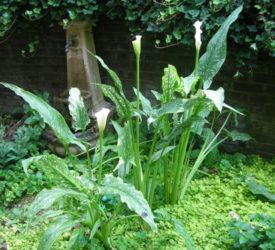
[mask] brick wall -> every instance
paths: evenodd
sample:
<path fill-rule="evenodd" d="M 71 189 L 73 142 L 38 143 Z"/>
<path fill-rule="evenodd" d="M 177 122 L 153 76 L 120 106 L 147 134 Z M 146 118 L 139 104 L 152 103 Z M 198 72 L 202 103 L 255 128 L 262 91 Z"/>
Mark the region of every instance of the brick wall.
<path fill-rule="evenodd" d="M 239 79 L 232 79 L 236 70 L 229 53 L 227 60 L 220 74 L 216 77 L 214 86 L 224 86 L 226 93 L 226 102 L 232 106 L 244 108 L 248 115 L 240 120 L 240 128 L 249 133 L 255 138 L 256 142 L 240 145 L 245 152 L 258 153 L 268 157 L 274 157 L 275 153 L 275 70 L 275 60 L 269 57 L 259 57 L 256 62 L 257 66 L 252 77 L 247 76 Z M 13 36 L 8 43 L 0 44 L 0 80 L 14 82 L 29 89 L 46 90 L 52 94 L 61 93 L 66 87 L 66 55 L 64 50 L 65 40 L 65 33 L 60 27 L 52 30 L 45 30 L 37 55 L 31 58 L 21 58 L 20 51 L 22 44 L 31 34 L 20 37 Z M 131 42 L 133 37 L 121 23 L 102 20 L 94 30 L 97 54 L 103 58 L 108 65 L 118 73 L 129 95 L 132 96 L 132 88 L 135 84 L 135 60 Z M 154 49 L 154 35 L 143 34 L 142 45 L 141 70 L 141 83 L 143 93 L 150 97 L 150 89 L 159 89 L 163 70 L 168 63 L 176 66 L 181 75 L 187 75 L 193 70 L 194 58 L 193 51 L 188 51 L 182 46 L 173 47 L 165 49 Z M 0 110 L 7 109 L 12 110 L 17 102 L 11 95 L 7 96 L 7 91 L 0 88 Z M 110 79 L 105 71 L 101 69 L 102 82 L 109 83 Z M 230 50 L 231 54 L 236 52 Z"/>
<path fill-rule="evenodd" d="M 232 59 L 232 54 L 236 53 L 231 46 L 225 63 L 221 71 L 217 76 L 212 87 L 215 88 L 222 86 L 225 90 L 225 99 L 226 103 L 238 108 L 242 108 L 247 115 L 239 118 L 240 122 L 239 129 L 252 135 L 255 140 L 255 142 L 234 144 L 234 149 L 240 149 L 245 152 L 261 154 L 267 157 L 275 157 L 275 62 L 274 58 L 263 56 L 260 55 L 255 63 L 256 67 L 253 71 L 253 76 L 247 76 L 237 79 L 233 78 L 236 68 Z M 102 21 L 94 31 L 97 51 L 97 54 L 103 58 L 108 65 L 118 73 L 129 95 L 132 95 L 132 88 L 135 84 L 135 59 L 131 42 L 134 38 L 120 22 Z M 163 68 L 170 64 L 175 65 L 179 73 L 184 76 L 188 75 L 192 71 L 194 64 L 194 52 L 186 49 L 184 46 L 179 46 L 162 49 L 156 49 L 154 46 L 154 35 L 144 34 L 142 40 L 141 73 L 141 87 L 143 92 L 150 96 L 150 89 L 159 89 L 163 72 Z M 101 71 L 102 82 L 109 83 L 110 79 L 104 70 Z"/>
<path fill-rule="evenodd" d="M 65 46 L 65 32 L 60 26 L 53 29 L 41 26 L 40 29 L 40 42 L 37 53 L 33 56 L 29 57 L 25 57 L 21 56 L 21 50 L 27 48 L 26 44 L 33 40 L 33 39 L 36 34 L 30 32 L 28 33 L 24 33 L 17 29 L 6 42 L 0 42 L 0 81 L 14 83 L 27 89 L 41 91 L 48 91 L 51 95 L 62 92 L 66 86 L 66 56 L 64 48 Z M 21 99 L 16 97 L 12 92 L 4 88 L 0 87 L 0 112 L 15 111 L 22 109 L 22 103 Z"/>

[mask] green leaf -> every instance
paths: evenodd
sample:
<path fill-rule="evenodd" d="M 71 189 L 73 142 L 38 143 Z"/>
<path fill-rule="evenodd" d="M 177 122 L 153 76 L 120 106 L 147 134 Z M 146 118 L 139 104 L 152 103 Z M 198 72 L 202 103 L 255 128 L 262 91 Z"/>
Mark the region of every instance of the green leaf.
<path fill-rule="evenodd" d="M 181 222 L 181 221 L 173 217 L 172 220 L 174 224 L 175 228 L 175 231 L 184 239 L 186 246 L 187 249 L 190 250 L 194 250 L 196 249 L 192 239 L 190 235 L 186 229 Z"/>
<path fill-rule="evenodd" d="M 194 74 L 192 74 L 188 76 L 183 78 L 182 76 L 180 79 L 180 81 L 179 86 L 177 90 L 177 91 L 183 95 L 182 92 L 183 91 L 185 95 L 188 95 L 190 92 L 195 86 L 199 79 L 199 78 L 194 76 Z"/>
<path fill-rule="evenodd" d="M 240 6 L 231 13 L 224 22 L 220 28 L 211 39 L 208 44 L 206 51 L 199 60 L 198 70 L 198 74 L 200 78 L 204 84 L 204 89 L 208 89 L 212 80 L 219 71 L 225 60 L 226 56 L 226 50 L 227 44 L 226 40 L 228 31 L 231 24 L 237 19 L 239 14 L 242 10 L 242 6 Z"/>
<path fill-rule="evenodd" d="M 96 58 L 104 69 L 106 69 L 106 70 L 109 74 L 114 82 L 115 86 L 120 93 L 120 94 L 124 93 L 122 91 L 122 86 L 121 81 L 116 73 L 107 66 L 102 58 L 98 56 L 93 54 L 91 51 L 87 50 L 89 54 L 90 54 Z"/>
<path fill-rule="evenodd" d="M 31 221 L 30 222 L 31 226 L 33 226 L 41 222 L 45 222 L 45 221 L 50 219 L 61 215 L 65 213 L 64 212 L 63 210 L 48 210 L 44 212 L 42 212 L 44 213 L 40 215 L 40 214 L 34 218 L 33 217 Z"/>
<path fill-rule="evenodd" d="M 122 179 L 118 177 L 114 177 L 113 175 L 109 174 L 104 177 L 103 184 L 100 188 L 100 192 L 103 194 L 119 195 L 121 200 L 121 202 L 126 203 L 129 209 L 140 215 L 143 220 L 147 222 L 153 231 L 157 231 L 157 226 L 154 221 L 154 217 L 152 212 L 149 206 L 142 193 L 134 188 L 134 186 L 130 184 L 124 183 Z"/>
<path fill-rule="evenodd" d="M 43 210 L 50 208 L 54 203 L 58 201 L 65 196 L 84 197 L 86 196 L 83 194 L 70 189 L 58 188 L 54 188 L 50 190 L 42 190 L 36 197 L 34 201 L 31 205 L 28 211 L 28 216 L 29 218 L 33 218 L 36 214 Z"/>
<path fill-rule="evenodd" d="M 0 82 L 0 84 L 7 88 L 11 90 L 17 95 L 21 97 L 30 105 L 32 109 L 36 110 L 40 115 L 46 124 L 47 123 L 51 127 L 55 134 L 62 143 L 67 146 L 70 144 L 75 144 L 79 146 L 83 150 L 85 150 L 85 146 L 79 141 L 69 128 L 64 118 L 60 113 L 41 98 L 37 96 L 30 92 L 23 90 L 23 89 L 12 84 Z"/>
<path fill-rule="evenodd" d="M 85 240 L 85 229 L 83 228 L 78 228 L 80 229 L 75 229 L 71 235 L 71 236 L 68 243 L 68 250 L 75 249 L 80 249 L 84 248 Z"/>
<path fill-rule="evenodd" d="M 250 191 L 254 194 L 263 196 L 271 201 L 275 202 L 275 194 L 271 193 L 266 187 L 258 183 L 257 183 L 255 179 L 250 177 L 247 177 L 245 181 L 246 184 Z"/>
<path fill-rule="evenodd" d="M 27 176 L 29 175 L 28 172 L 28 170 L 29 166 L 38 161 L 44 156 L 41 155 L 39 156 L 31 157 L 27 159 L 22 160 L 22 162 L 21 163 L 24 171 Z"/>
<path fill-rule="evenodd" d="M 175 229 L 176 233 L 182 237 L 184 239 L 186 247 L 189 250 L 194 250 L 196 249 L 192 239 L 190 235 L 186 229 L 181 222 L 181 221 L 176 218 L 163 209 L 158 209 L 155 211 L 157 215 L 160 215 L 160 220 L 167 220 L 174 224 Z"/>
<path fill-rule="evenodd" d="M 124 97 L 123 97 L 116 92 L 115 88 L 109 85 L 101 84 L 97 85 L 100 87 L 104 95 L 110 99 L 115 105 L 119 116 L 123 118 L 130 118 L 131 116 L 131 112 L 132 112 L 130 104 L 128 100 Z"/>
<path fill-rule="evenodd" d="M 204 92 L 207 98 L 211 100 L 219 111 L 221 112 L 223 107 L 224 101 L 224 90 L 221 86 L 219 89 L 215 91 L 213 90 L 205 90 Z"/>
<path fill-rule="evenodd" d="M 186 107 L 186 103 L 189 101 L 186 99 L 181 99 L 177 98 L 177 99 L 170 101 L 162 105 L 157 111 L 157 116 L 161 116 L 167 114 L 181 113 L 185 111 Z"/>
<path fill-rule="evenodd" d="M 65 215 L 67 216 L 62 216 L 57 219 L 48 227 L 46 231 L 43 235 L 40 241 L 38 248 L 38 250 L 50 250 L 52 247 L 55 241 L 64 233 L 70 230 L 82 221 L 79 219 L 74 219 L 70 216 Z"/>
<path fill-rule="evenodd" d="M 234 141 L 240 141 L 245 142 L 250 140 L 253 138 L 248 134 L 246 133 L 242 133 L 235 130 L 231 131 L 227 131 L 227 135 Z"/>
<path fill-rule="evenodd" d="M 74 188 L 78 188 L 76 189 L 81 190 L 83 189 L 79 178 L 77 178 L 77 174 L 75 172 L 71 172 L 68 168 L 66 162 L 62 159 L 54 155 L 44 155 L 39 159 L 36 161 L 40 164 L 36 164 L 40 170 L 43 171 L 48 178 L 55 181 L 60 184 L 64 183 L 64 182 Z M 75 175 L 72 174 L 74 173 Z"/>
<path fill-rule="evenodd" d="M 155 114 L 155 113 L 152 107 L 150 100 L 148 99 L 140 92 L 139 95 L 139 99 L 142 106 L 142 109 L 145 114 L 149 116 L 154 116 Z M 137 96 L 137 91 L 135 87 L 134 90 L 134 91 Z"/>
<path fill-rule="evenodd" d="M 77 88 L 71 88 L 69 92 L 69 96 L 68 100 L 69 104 L 69 111 L 72 118 L 72 126 L 75 131 L 77 131 L 81 130 L 81 131 L 85 130 L 89 123 L 90 123 L 90 119 L 85 106 L 83 98 L 82 98 L 80 90 Z"/>
<path fill-rule="evenodd" d="M 225 103 L 223 103 L 223 106 L 228 109 L 238 114 L 243 115 L 245 115 L 236 109 L 230 106 Z"/>
<path fill-rule="evenodd" d="M 176 68 L 172 65 L 168 65 L 168 67 L 164 69 L 164 74 L 162 77 L 162 95 L 161 99 L 163 103 L 167 102 L 173 99 L 175 91 L 177 90 L 179 83 L 180 79 L 177 72 Z"/>
<path fill-rule="evenodd" d="M 133 147 L 132 143 L 130 129 L 129 124 L 127 121 L 124 126 L 125 127 L 121 127 L 117 122 L 113 121 L 112 122 L 112 123 L 117 133 L 118 137 L 117 142 L 117 146 L 118 156 L 123 159 L 125 165 L 126 164 L 134 162 L 134 156 Z"/>
<path fill-rule="evenodd" d="M 152 163 L 158 160 L 174 149 L 177 147 L 175 146 L 168 146 L 164 149 L 162 149 L 156 152 L 152 155 L 151 163 Z"/>

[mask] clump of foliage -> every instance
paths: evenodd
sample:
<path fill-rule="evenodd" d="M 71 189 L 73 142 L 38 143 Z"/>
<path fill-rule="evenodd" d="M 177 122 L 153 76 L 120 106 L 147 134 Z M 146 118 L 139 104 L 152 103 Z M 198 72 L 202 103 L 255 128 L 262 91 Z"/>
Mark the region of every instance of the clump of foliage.
<path fill-rule="evenodd" d="M 136 32 L 143 30 L 159 34 L 159 40 L 157 40 L 157 46 L 164 47 L 182 43 L 189 46 L 192 45 L 192 30 L 191 25 L 195 19 L 204 20 L 204 27 L 206 31 L 205 38 L 209 38 L 217 27 L 221 25 L 224 20 L 226 15 L 234 10 L 239 5 L 243 4 L 244 8 L 243 12 L 240 16 L 239 20 L 234 26 L 230 35 L 231 39 L 236 43 L 245 46 L 246 57 L 259 49 L 264 49 L 270 52 L 270 55 L 275 56 L 274 25 L 274 8 L 273 1 L 269 0 L 250 0 L 246 1 L 240 0 L 218 0 L 220 1 L 213 0 L 207 1 L 203 0 L 189 1 L 183 1 L 177 0 L 173 1 L 167 0 L 144 4 L 142 1 L 134 1 L 130 3 L 127 1 L 113 1 L 108 1 L 108 5 L 111 10 L 107 13 L 112 17 L 122 17 L 128 24 L 131 30 Z"/>
<path fill-rule="evenodd" d="M 209 42 L 205 53 L 200 58 L 201 38 L 200 22 L 195 22 L 196 32 L 196 57 L 194 71 L 187 77 L 179 76 L 175 67 L 171 65 L 164 69 L 164 74 L 162 78 L 162 93 L 152 91 L 156 99 L 156 105 L 152 106 L 150 101 L 140 91 L 140 68 L 141 40 L 140 35 L 133 43 L 136 59 L 137 74 L 136 79 L 137 86 L 134 90 L 136 94 L 136 100 L 132 102 L 126 98 L 121 82 L 117 74 L 106 65 L 102 59 L 96 56 L 100 63 L 109 72 L 115 86 L 99 84 L 105 96 L 109 98 L 116 106 L 119 117 L 118 121 L 112 121 L 118 136 L 117 144 L 119 161 L 117 165 L 118 174 L 126 179 L 132 175 L 136 187 L 143 192 L 150 205 L 157 201 L 162 203 L 175 204 L 183 198 L 192 179 L 207 156 L 221 143 L 230 138 L 234 140 L 248 140 L 250 136 L 243 136 L 235 130 L 231 131 L 226 130 L 225 126 L 230 116 L 230 112 L 225 118 L 222 112 L 223 108 L 241 114 L 237 110 L 224 103 L 224 92 L 223 87 L 213 91 L 209 89 L 214 78 L 220 69 L 226 57 L 226 37 L 230 26 L 237 18 L 243 7 L 239 7 L 229 16 Z M 139 132 L 142 124 L 147 129 L 143 142 Z M 191 153 L 196 148 L 198 152 L 197 157 L 191 162 Z M 223 121 L 221 127 L 216 127 L 217 120 L 222 117 Z"/>
<path fill-rule="evenodd" d="M 52 183 L 50 179 L 45 177 L 37 168 L 34 164 L 30 168 L 30 175 L 27 177 L 22 168 L 21 164 L 18 163 L 11 166 L 7 169 L 0 169 L 0 203 L 4 206 L 10 206 L 17 202 L 22 198 L 27 195 L 27 196 L 31 196 L 39 192 L 44 188 L 50 187 Z"/>
<path fill-rule="evenodd" d="M 116 73 L 109 68 L 100 57 L 95 56 L 110 75 L 114 82 L 114 86 L 99 84 L 105 95 L 112 100 L 117 109 L 118 119 L 112 123 L 117 135 L 117 156 L 113 160 L 112 174 L 106 174 L 106 166 L 103 161 L 104 153 L 104 131 L 110 109 L 103 108 L 95 114 L 99 131 L 99 145 L 94 151 L 100 155 L 95 166 L 90 155 L 90 147 L 84 138 L 78 139 L 66 123 L 62 115 L 41 98 L 12 84 L 0 82 L 0 84 L 24 99 L 32 108 L 38 112 L 45 123 L 49 125 L 64 147 L 69 156 L 71 144 L 77 145 L 87 156 L 87 162 L 85 171 L 78 171 L 73 162 L 67 162 L 53 155 L 40 155 L 23 161 L 22 165 L 27 175 L 29 165 L 36 163 L 40 171 L 56 183 L 52 189 L 41 191 L 31 205 L 27 215 L 31 223 L 35 225 L 37 216 L 39 221 L 51 218 L 51 223 L 41 238 L 38 249 L 51 249 L 55 241 L 67 231 L 71 232 L 68 244 L 70 250 L 78 246 L 90 248 L 96 238 L 107 248 L 112 248 L 113 244 L 111 234 L 113 228 L 122 220 L 129 218 L 126 214 L 120 215 L 120 211 L 124 212 L 124 208 L 121 203 L 125 203 L 129 209 L 133 211 L 147 223 L 153 231 L 158 230 L 150 206 L 162 204 L 178 204 L 186 194 L 191 183 L 206 157 L 221 143 L 230 138 L 234 140 L 250 138 L 235 131 L 225 129 L 226 124 L 232 112 L 242 114 L 224 102 L 224 89 L 209 90 L 214 77 L 219 71 L 226 57 L 226 39 L 229 28 L 242 10 L 242 5 L 229 15 L 209 42 L 205 53 L 200 58 L 201 38 L 201 22 L 197 21 L 194 25 L 196 29 L 195 39 L 196 53 L 194 71 L 187 77 L 179 76 L 175 67 L 171 65 L 165 68 L 162 80 L 162 93 L 153 91 L 156 98 L 156 106 L 152 106 L 150 101 L 144 97 L 140 91 L 140 70 L 141 36 L 137 36 L 133 43 L 133 47 L 136 58 L 136 100 L 133 102 L 127 99 L 123 91 L 122 84 Z M 84 136 L 90 121 L 82 98 L 78 89 L 72 87 L 69 98 L 69 110 L 73 120 L 72 127 L 75 131 L 82 131 Z M 161 217 L 172 222 L 179 231 L 184 232 L 183 228 L 177 220 L 159 211 Z M 191 153 L 195 148 L 199 151 L 198 156 L 191 161 Z M 144 136 L 140 136 L 140 128 L 148 128 Z M 222 117 L 221 124 L 216 123 Z"/>
<path fill-rule="evenodd" d="M 237 214 L 236 214 L 231 222 L 226 225 L 229 227 L 229 233 L 234 242 L 233 249 L 264 249 L 262 250 L 273 249 L 275 246 L 275 216 L 268 215 L 264 214 L 255 214 L 250 216 L 249 222 L 243 221 L 239 218 Z"/>
<path fill-rule="evenodd" d="M 112 19 L 117 18 L 121 18 L 128 24 L 130 31 L 134 33 L 146 31 L 157 34 L 158 38 L 156 42 L 157 47 L 167 47 L 183 43 L 184 45 L 192 46 L 192 23 L 197 19 L 203 20 L 205 31 L 205 39 L 210 38 L 215 31 L 223 22 L 228 14 L 232 12 L 235 8 L 243 4 L 244 10 L 239 20 L 234 26 L 230 36 L 231 40 L 245 48 L 239 49 L 237 54 L 239 55 L 239 65 L 244 65 L 243 61 L 252 56 L 259 50 L 266 50 L 271 56 L 275 56 L 274 24 L 274 6 L 272 0 L 196 0 L 191 0 L 183 1 L 177 0 L 147 1 L 145 4 L 144 1 L 107 0 L 103 1 L 95 0 L 74 0 L 70 1 L 50 0 L 45 1 L 35 0 L 31 1 L 3 0 L 0 6 L 0 36 L 9 35 L 16 26 L 34 28 L 34 21 L 42 20 L 49 23 L 49 27 L 54 23 L 60 22 L 66 25 L 69 21 L 76 20 L 89 20 L 95 22 L 100 13 L 106 15 Z M 33 48 L 37 46 L 37 38 L 28 45 L 30 53 L 33 53 Z"/>
<path fill-rule="evenodd" d="M 133 211 L 147 223 L 153 231 L 157 231 L 157 225 L 155 224 L 152 212 L 147 202 L 140 191 L 136 190 L 133 185 L 124 182 L 121 178 L 108 174 L 103 175 L 103 133 L 110 110 L 104 108 L 95 114 L 97 119 L 100 137 L 99 156 L 99 164 L 92 169 L 92 163 L 89 152 L 90 148 L 88 143 L 83 139 L 79 139 L 75 136 L 66 123 L 64 118 L 59 112 L 38 96 L 12 84 L 4 83 L 0 83 L 3 86 L 11 90 L 16 94 L 24 99 L 33 109 L 37 111 L 45 123 L 50 126 L 63 145 L 69 155 L 69 145 L 74 144 L 79 146 L 83 151 L 87 153 L 87 163 L 85 171 L 79 173 L 73 163 L 69 164 L 64 160 L 53 155 L 39 155 L 22 161 L 23 169 L 29 176 L 28 167 L 35 163 L 41 172 L 54 183 L 53 188 L 42 190 L 36 197 L 34 201 L 29 208 L 27 216 L 32 225 L 50 218 L 52 223 L 47 228 L 40 241 L 38 248 L 42 250 L 51 249 L 55 241 L 61 237 L 65 232 L 72 232 L 68 245 L 68 249 L 91 247 L 95 239 L 99 240 L 108 249 L 112 247 L 111 236 L 112 228 L 121 220 L 127 218 L 127 215 L 119 216 L 119 211 L 124 211 L 122 203 L 126 204 L 129 210 Z M 76 131 L 80 130 L 84 132 L 89 124 L 90 120 L 82 98 L 79 89 L 73 87 L 70 91 L 69 104 L 69 110 L 73 120 L 73 129 Z"/>
<path fill-rule="evenodd" d="M 218 148 L 214 150 L 208 155 L 203 163 L 203 169 L 208 172 L 213 173 L 219 172 L 226 173 L 226 172 L 231 170 L 234 166 L 237 166 L 241 168 L 247 161 L 247 156 L 241 153 L 237 153 L 231 154 L 221 152 Z M 193 159 L 197 156 L 198 152 L 199 151 L 195 150 L 191 153 L 192 160 Z"/>
<path fill-rule="evenodd" d="M 42 138 L 42 134 L 45 127 L 45 125 L 39 114 L 26 105 L 24 109 L 24 115 L 22 124 L 13 131 L 11 135 L 9 135 L 10 129 L 10 125 L 0 125 L 0 167 L 6 167 L 24 158 L 36 155 L 40 152 L 39 151 L 45 147 L 44 142 Z"/>

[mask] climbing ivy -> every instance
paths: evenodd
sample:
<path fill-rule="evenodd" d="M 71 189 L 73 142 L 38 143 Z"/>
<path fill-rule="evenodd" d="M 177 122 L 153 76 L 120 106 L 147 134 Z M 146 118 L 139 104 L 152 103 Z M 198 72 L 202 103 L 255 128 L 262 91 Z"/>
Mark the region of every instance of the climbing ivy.
<path fill-rule="evenodd" d="M 147 5 L 141 0 L 130 1 L 120 0 L 109 0 L 107 4 L 109 10 L 107 13 L 109 17 L 114 18 L 120 17 L 124 19 L 133 33 L 142 32 L 151 32 L 155 34 L 156 40 L 156 47 L 164 48 L 180 44 L 190 46 L 194 46 L 193 38 L 194 30 L 193 24 L 196 19 L 202 20 L 203 24 L 203 40 L 208 40 L 211 36 L 233 9 L 242 4 L 244 7 L 237 22 L 232 26 L 230 33 L 229 42 L 237 44 L 240 49 L 235 53 L 236 57 L 237 66 L 242 67 L 246 65 L 246 69 L 249 70 L 253 67 L 252 62 L 259 51 L 264 51 L 271 56 L 275 57 L 275 6 L 272 0 L 170 0 L 165 0 L 147 1 Z"/>
<path fill-rule="evenodd" d="M 195 20 L 199 19 L 203 21 L 203 39 L 206 41 L 221 24 L 229 13 L 238 6 L 244 4 L 244 9 L 240 17 L 233 27 L 230 33 L 231 41 L 239 45 L 243 48 L 238 54 L 245 58 L 253 57 L 260 49 L 268 52 L 271 56 L 275 56 L 275 6 L 272 0 L 161 0 L 68 0 L 64 1 L 60 0 L 2 0 L 0 4 L 0 36 L 4 40 L 16 27 L 27 28 L 33 27 L 34 22 L 42 20 L 51 26 L 55 23 L 59 23 L 65 25 L 72 20 L 89 20 L 95 23 L 99 14 L 107 16 L 112 19 L 117 18 L 123 19 L 132 33 L 153 32 L 156 36 L 156 47 L 163 48 L 183 43 L 184 45 L 193 46 L 193 37 L 194 29 L 192 25 Z"/>

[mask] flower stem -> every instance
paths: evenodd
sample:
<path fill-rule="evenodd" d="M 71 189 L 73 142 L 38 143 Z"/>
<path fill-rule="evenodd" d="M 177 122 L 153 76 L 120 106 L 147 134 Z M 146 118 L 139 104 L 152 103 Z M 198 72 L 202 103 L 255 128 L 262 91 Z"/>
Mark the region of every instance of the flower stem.
<path fill-rule="evenodd" d="M 99 133 L 99 164 L 98 179 L 98 183 L 102 182 L 101 181 L 102 175 L 102 167 L 103 163 L 102 165 L 103 159 L 103 151 L 102 153 L 103 149 L 103 131 L 100 130 Z"/>
<path fill-rule="evenodd" d="M 196 48 L 196 52 L 195 63 L 195 68 L 194 73 L 195 71 L 195 77 L 199 76 L 198 75 L 198 71 L 199 59 L 200 49 Z"/>

